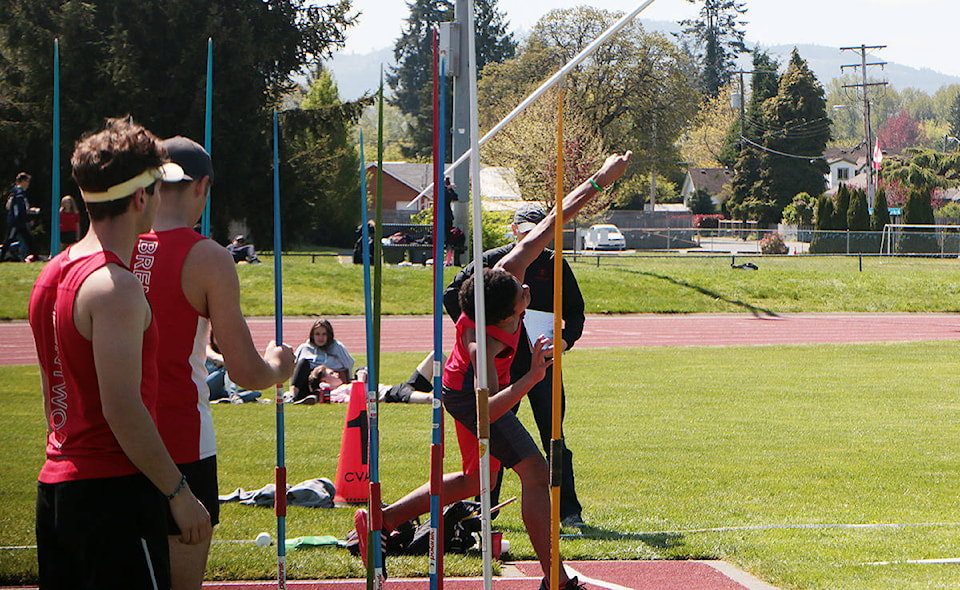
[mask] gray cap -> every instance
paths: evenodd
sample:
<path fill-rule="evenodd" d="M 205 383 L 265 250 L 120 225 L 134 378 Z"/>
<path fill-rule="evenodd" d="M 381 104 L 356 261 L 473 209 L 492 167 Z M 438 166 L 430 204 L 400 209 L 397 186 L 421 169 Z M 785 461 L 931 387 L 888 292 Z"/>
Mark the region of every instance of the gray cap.
<path fill-rule="evenodd" d="M 517 226 L 518 232 L 524 234 L 530 231 L 541 221 L 546 217 L 546 212 L 540 204 L 531 202 L 523 205 L 514 213 L 514 222 Z"/>
<path fill-rule="evenodd" d="M 200 145 L 192 140 L 181 136 L 177 136 L 162 141 L 162 145 L 166 149 L 170 161 L 179 165 L 184 170 L 183 181 L 198 180 L 208 175 L 212 183 L 214 175 L 211 158 L 207 151 Z"/>

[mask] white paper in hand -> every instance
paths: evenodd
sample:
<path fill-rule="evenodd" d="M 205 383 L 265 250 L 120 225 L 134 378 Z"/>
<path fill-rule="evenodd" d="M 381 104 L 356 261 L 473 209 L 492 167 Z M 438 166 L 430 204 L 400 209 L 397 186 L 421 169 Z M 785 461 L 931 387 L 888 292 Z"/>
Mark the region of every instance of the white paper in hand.
<path fill-rule="evenodd" d="M 523 322 L 531 348 L 532 349 L 537 339 L 541 336 L 545 336 L 553 341 L 554 331 L 554 317 L 553 313 L 527 309 L 524 316 Z"/>

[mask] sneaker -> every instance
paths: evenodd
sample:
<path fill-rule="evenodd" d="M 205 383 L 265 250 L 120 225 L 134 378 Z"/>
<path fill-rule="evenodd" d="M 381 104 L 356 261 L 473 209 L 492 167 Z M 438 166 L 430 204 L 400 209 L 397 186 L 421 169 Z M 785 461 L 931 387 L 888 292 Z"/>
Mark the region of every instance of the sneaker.
<path fill-rule="evenodd" d="M 586 527 L 586 526 L 580 514 L 572 514 L 565 517 L 561 520 L 561 526 L 569 528 L 576 528 L 581 529 Z"/>
<path fill-rule="evenodd" d="M 318 396 L 314 394 L 310 394 L 300 400 L 294 402 L 294 404 L 311 405 L 315 405 L 319 400 Z"/>
<path fill-rule="evenodd" d="M 355 513 L 354 518 L 355 526 L 357 534 L 358 548 L 364 567 L 367 567 L 367 545 L 369 529 L 368 528 L 368 513 L 366 509 L 358 509 Z"/>
<path fill-rule="evenodd" d="M 562 586 L 560 586 L 560 590 L 587 590 L 586 584 L 580 584 L 576 576 L 570 579 Z M 550 587 L 545 577 L 541 582 L 539 590 L 550 590 Z"/>

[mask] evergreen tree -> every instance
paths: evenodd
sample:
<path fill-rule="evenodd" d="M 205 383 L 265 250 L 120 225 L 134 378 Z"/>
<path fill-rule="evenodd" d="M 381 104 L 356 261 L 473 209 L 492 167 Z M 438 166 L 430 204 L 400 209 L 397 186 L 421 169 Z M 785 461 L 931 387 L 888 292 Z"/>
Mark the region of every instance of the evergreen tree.
<path fill-rule="evenodd" d="M 824 176 L 830 170 L 822 155 L 830 136 L 830 121 L 827 115 L 823 88 L 795 48 L 787 70 L 781 77 L 777 96 L 764 104 L 764 130 L 760 169 L 760 181 L 755 185 L 759 190 L 758 197 L 768 201 L 779 220 L 779 214 L 797 192 L 820 194 L 825 190 Z"/>
<path fill-rule="evenodd" d="M 285 134 L 281 148 L 284 158 L 285 170 L 280 171 L 284 195 L 300 195 L 293 206 L 281 201 L 281 212 L 284 216 L 284 231 L 286 235 L 303 236 L 312 243 L 346 246 L 353 240 L 354 229 L 359 222 L 361 203 L 359 185 L 359 155 L 351 137 L 351 127 L 359 118 L 364 103 L 341 103 L 335 81 L 327 70 L 319 67 L 313 76 L 313 80 L 298 110 L 284 112 L 281 119 Z"/>
<path fill-rule="evenodd" d="M 880 186 L 875 195 L 874 209 L 871 215 L 870 222 L 871 230 L 876 232 L 881 231 L 890 223 L 890 216 L 886 198 L 886 192 L 884 188 Z"/>
<path fill-rule="evenodd" d="M 833 201 L 828 195 L 822 195 L 818 198 L 815 219 L 815 230 L 825 231 L 834 229 L 833 225 L 834 221 L 834 208 Z"/>
<path fill-rule="evenodd" d="M 847 229 L 856 232 L 865 232 L 870 230 L 870 216 L 865 192 L 861 189 L 856 189 L 852 191 L 849 203 L 846 222 Z"/>
<path fill-rule="evenodd" d="M 949 115 L 949 128 L 952 136 L 960 138 L 960 93 L 958 93 L 951 105 Z"/>
<path fill-rule="evenodd" d="M 845 183 L 841 183 L 837 191 L 835 199 L 834 217 L 831 228 L 837 230 L 843 230 L 850 229 L 848 226 L 848 212 L 851 200 L 851 192 Z"/>
<path fill-rule="evenodd" d="M 681 21 L 684 35 L 692 38 L 693 44 L 701 53 L 697 56 L 703 63 L 698 76 L 700 88 L 707 96 L 716 97 L 721 87 L 728 82 L 736 66 L 737 54 L 747 52 L 744 42 L 745 33 L 742 27 L 747 23 L 739 19 L 747 11 L 745 2 L 734 0 L 702 0 L 703 4 L 698 19 Z"/>
<path fill-rule="evenodd" d="M 440 23 L 454 20 L 454 3 L 450 0 L 413 0 L 408 4 L 410 11 L 404 30 L 394 47 L 394 54 L 397 65 L 387 74 L 387 82 L 394 94 L 389 103 L 398 107 L 409 119 L 408 134 L 412 144 L 401 149 L 407 158 L 427 158 L 431 152 L 433 144 L 433 28 Z M 497 0 L 479 0 L 474 4 L 478 77 L 486 64 L 499 62 L 514 57 L 516 45 L 502 15 L 497 8 Z M 448 108 L 444 128 L 449 129 L 452 124 L 453 109 Z M 452 81 L 449 77 L 445 81 L 449 97 L 452 91 Z"/>
<path fill-rule="evenodd" d="M 760 154 L 754 146 L 750 145 L 747 140 L 758 144 L 762 138 L 762 129 L 760 123 L 764 103 L 777 95 L 778 87 L 777 62 L 762 50 L 756 50 L 753 59 L 753 73 L 751 79 L 751 95 L 745 110 L 746 114 L 740 142 L 740 151 L 734 166 L 734 178 L 732 182 L 732 195 L 727 204 L 728 209 L 734 218 L 743 220 L 750 219 L 747 215 L 748 208 L 740 206 L 750 200 L 762 200 L 763 196 L 758 193 L 758 184 L 760 180 Z"/>

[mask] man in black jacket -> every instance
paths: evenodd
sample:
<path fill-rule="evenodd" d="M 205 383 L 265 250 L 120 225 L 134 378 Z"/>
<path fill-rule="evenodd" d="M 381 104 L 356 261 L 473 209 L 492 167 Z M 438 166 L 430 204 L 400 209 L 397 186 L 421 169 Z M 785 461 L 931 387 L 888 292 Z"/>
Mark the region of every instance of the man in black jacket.
<path fill-rule="evenodd" d="M 563 320 L 562 341 L 564 350 L 570 349 L 582 333 L 584 322 L 584 302 L 575 276 L 564 259 L 562 279 L 563 299 L 562 316 Z M 529 287 L 531 300 L 528 309 L 553 313 L 553 293 L 554 265 L 553 251 L 545 250 L 527 269 L 524 280 Z M 568 527 L 583 527 L 582 510 L 576 494 L 571 451 L 567 448 L 562 433 L 562 422 L 565 410 L 565 398 L 561 389 L 561 415 L 562 469 L 560 510 L 561 524 Z M 533 387 L 527 395 L 540 435 L 544 451 L 549 450 L 552 431 L 552 367 L 549 367 L 543 380 Z M 512 229 L 517 243 L 547 215 L 542 207 L 534 202 L 523 205 L 515 214 Z M 471 263 L 459 273 L 444 292 L 444 308 L 455 322 L 461 313 L 458 298 L 460 286 L 475 271 Z M 511 369 L 511 383 L 524 375 L 530 370 L 531 351 L 526 330 L 522 327 L 520 341 Z M 516 246 L 515 242 L 483 253 L 483 267 L 491 268 Z M 502 469 L 491 495 L 494 504 L 499 493 Z M 516 413 L 519 409 L 519 405 L 512 409 Z"/>

